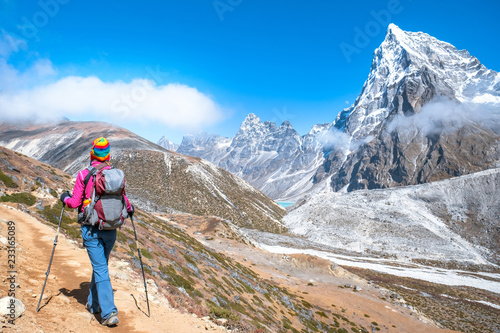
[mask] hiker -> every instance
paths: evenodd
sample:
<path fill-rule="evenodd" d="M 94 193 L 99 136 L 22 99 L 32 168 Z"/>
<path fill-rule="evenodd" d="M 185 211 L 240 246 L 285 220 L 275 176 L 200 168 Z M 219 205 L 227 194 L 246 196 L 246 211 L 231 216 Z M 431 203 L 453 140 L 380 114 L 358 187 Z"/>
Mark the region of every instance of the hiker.
<path fill-rule="evenodd" d="M 122 170 L 112 168 L 109 162 L 110 158 L 110 144 L 104 137 L 94 140 L 90 153 L 90 166 L 79 172 L 75 183 L 72 195 L 65 191 L 59 199 L 70 208 L 78 208 L 78 219 L 81 224 L 82 240 L 90 259 L 93 269 L 86 309 L 91 313 L 101 313 L 102 325 L 113 326 L 119 322 L 117 317 L 118 311 L 114 303 L 114 298 L 109 273 L 108 264 L 109 256 L 116 239 L 116 228 L 122 225 L 127 215 L 131 218 L 135 210 L 127 198 L 124 191 L 125 183 Z M 121 189 L 116 192 L 114 196 L 106 194 L 97 195 L 99 186 L 108 186 L 109 181 L 108 177 L 99 181 L 103 174 L 109 174 L 114 171 L 114 175 L 121 175 L 122 179 L 115 177 L 115 182 L 122 181 Z M 112 196 L 110 203 L 116 205 L 118 201 L 118 217 L 112 226 L 108 220 L 108 214 L 106 214 L 106 222 L 103 217 L 98 217 L 99 210 L 104 211 L 111 205 L 102 203 Z M 102 201 L 100 207 L 98 201 Z"/>

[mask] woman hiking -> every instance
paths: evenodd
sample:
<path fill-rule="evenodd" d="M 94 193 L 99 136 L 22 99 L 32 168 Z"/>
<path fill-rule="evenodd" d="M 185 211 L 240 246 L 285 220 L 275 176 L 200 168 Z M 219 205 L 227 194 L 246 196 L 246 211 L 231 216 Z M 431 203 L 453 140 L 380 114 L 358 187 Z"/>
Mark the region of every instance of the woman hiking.
<path fill-rule="evenodd" d="M 125 194 L 123 172 L 117 169 L 112 169 L 110 163 L 110 144 L 105 138 L 101 137 L 93 142 L 90 152 L 90 166 L 78 173 L 72 195 L 65 191 L 59 199 L 69 208 L 78 208 L 79 221 L 81 225 L 82 238 L 93 268 L 91 283 L 86 305 L 86 309 L 92 314 L 101 313 L 102 324 L 108 326 L 114 326 L 118 324 L 118 311 L 114 303 L 114 297 L 109 274 L 108 264 L 109 256 L 116 239 L 116 228 L 122 224 L 127 215 L 131 217 L 135 211 Z M 122 182 L 121 187 L 111 195 L 104 192 L 99 193 L 99 187 L 108 186 L 113 175 L 115 183 Z M 114 204 L 119 206 L 114 208 L 114 212 L 118 211 L 118 219 L 114 222 L 108 220 L 109 211 L 101 212 Z M 102 176 L 107 169 L 112 171 L 107 171 L 108 177 Z M 110 198 L 107 204 L 101 203 Z"/>

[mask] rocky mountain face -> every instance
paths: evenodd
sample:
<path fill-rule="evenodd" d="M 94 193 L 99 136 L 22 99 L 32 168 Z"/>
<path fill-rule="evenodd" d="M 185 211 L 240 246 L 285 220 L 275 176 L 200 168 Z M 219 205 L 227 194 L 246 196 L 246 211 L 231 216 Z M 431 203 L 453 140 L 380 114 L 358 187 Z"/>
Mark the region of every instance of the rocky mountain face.
<path fill-rule="evenodd" d="M 161 137 L 157 144 L 162 147 L 168 150 L 175 151 L 179 148 L 179 145 L 170 141 L 164 136 L 162 137 Z"/>
<path fill-rule="evenodd" d="M 203 133 L 196 136 L 185 136 L 178 152 L 204 158 L 241 177 L 271 197 L 277 199 L 293 199 L 311 190 L 317 184 L 327 180 L 335 191 L 342 190 L 372 189 L 424 183 L 458 176 L 500 166 L 500 74 L 487 68 L 465 50 L 458 50 L 453 46 L 421 32 L 406 32 L 391 23 L 384 42 L 375 50 L 369 75 L 360 94 L 353 105 L 339 113 L 333 124 L 315 125 L 309 134 L 301 137 L 287 121 L 279 127 L 270 122 L 262 122 L 253 114 L 249 115 L 234 138 L 230 139 Z"/>
<path fill-rule="evenodd" d="M 201 215 L 211 215 L 221 217 L 241 226 L 264 229 L 278 232 L 283 230 L 281 220 L 285 212 L 280 206 L 245 182 L 226 171 L 198 158 L 186 156 L 166 150 L 122 128 L 99 122 L 66 122 L 55 125 L 44 125 L 23 127 L 8 125 L 0 125 L 0 145 L 16 151 L 63 170 L 74 175 L 89 164 L 89 151 L 92 140 L 103 135 L 110 141 L 112 153 L 111 158 L 112 164 L 125 171 L 127 182 L 127 192 L 131 200 L 141 207 L 161 211 L 178 211 Z"/>
<path fill-rule="evenodd" d="M 346 186 L 348 190 L 380 188 L 423 183 L 462 175 L 498 166 L 500 158 L 500 132 L 498 126 L 500 110 L 500 74 L 485 67 L 465 50 L 459 51 L 453 46 L 420 32 L 406 32 L 391 23 L 384 41 L 379 48 L 375 50 L 370 73 L 360 94 L 352 106 L 339 113 L 333 127 L 350 137 L 349 149 L 334 147 L 322 167 L 318 170 L 317 179 L 324 179 L 326 175 L 331 176 L 331 185 L 336 191 Z"/>
<path fill-rule="evenodd" d="M 390 258 L 397 261 L 431 264 L 443 267 L 470 269 L 490 267 L 498 271 L 500 254 L 498 246 L 500 242 L 500 232 L 498 221 L 500 210 L 500 169 L 496 168 L 451 179 L 419 185 L 377 190 L 361 190 L 345 193 L 322 191 L 310 195 L 307 199 L 297 203 L 284 219 L 284 223 L 292 233 L 304 236 L 308 239 L 341 252 L 347 252 L 374 258 Z"/>
<path fill-rule="evenodd" d="M 293 128 L 287 120 L 278 127 L 275 123 L 267 121 L 263 123 L 255 114 L 249 114 L 235 136 L 231 139 L 205 133 L 185 136 L 177 152 L 206 159 L 219 166 L 244 179 L 270 197 L 283 200 L 305 192 L 313 185 L 312 178 L 317 169 L 324 161 L 321 148 L 324 140 L 323 136 L 331 124 L 316 125 L 307 135 L 301 136 Z"/>

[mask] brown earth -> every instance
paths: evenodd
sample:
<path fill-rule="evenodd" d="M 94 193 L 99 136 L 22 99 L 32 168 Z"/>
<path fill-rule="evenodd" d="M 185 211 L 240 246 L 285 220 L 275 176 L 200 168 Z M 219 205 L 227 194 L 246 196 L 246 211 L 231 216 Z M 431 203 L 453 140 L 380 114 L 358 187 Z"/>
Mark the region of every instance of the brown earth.
<path fill-rule="evenodd" d="M 370 327 L 372 323 L 376 323 L 372 329 L 380 328 L 382 332 L 453 332 L 455 331 L 440 328 L 431 320 L 415 310 L 411 310 L 401 304 L 395 305 L 390 299 L 390 291 L 373 284 L 349 272 L 327 260 L 305 254 L 282 255 L 270 253 L 245 244 L 222 223 L 218 222 L 214 219 L 210 219 L 203 223 L 196 224 L 191 221 L 176 219 L 181 226 L 192 236 L 206 246 L 223 253 L 227 256 L 258 273 L 261 278 L 277 282 L 280 287 L 284 287 L 293 294 L 301 294 L 304 300 L 321 308 L 333 308 L 341 312 L 344 317 L 363 327 Z M 355 285 L 361 288 L 360 292 L 353 289 Z M 348 283 L 353 287 L 345 287 Z"/>
<path fill-rule="evenodd" d="M 148 289 L 150 296 L 151 317 L 147 317 L 143 311 L 147 312 L 142 279 L 138 272 L 127 269 L 128 264 L 117 260 L 111 256 L 110 261 L 110 271 L 120 322 L 116 328 L 108 328 L 100 325 L 97 317 L 85 311 L 85 306 L 92 269 L 86 251 L 60 232 L 40 310 L 36 314 L 36 309 L 43 284 L 55 237 L 55 229 L 40 222 L 28 214 L 4 204 L 0 204 L 0 232 L 5 238 L 7 233 L 6 221 L 14 221 L 16 226 L 16 282 L 20 285 L 16 290 L 16 298 L 22 301 L 26 308 L 25 314 L 14 321 L 15 325 L 3 324 L 3 332 L 106 332 L 112 329 L 122 332 L 202 332 L 211 331 L 222 332 L 226 330 L 206 320 L 181 312 L 170 307 L 167 300 L 155 290 L 154 282 L 148 281 Z M 0 296 L 4 297 L 8 292 L 8 282 L 4 273 L 0 290 Z M 2 270 L 6 271 L 7 259 L 6 251 L 2 251 L 1 256 Z M 136 298 L 140 309 L 135 305 Z"/>
<path fill-rule="evenodd" d="M 5 204 L 0 204 L 0 223 L 2 236 L 6 236 L 6 221 L 16 222 L 16 259 L 17 281 L 16 297 L 26 305 L 26 312 L 11 325 L 4 323 L 3 332 L 102 332 L 114 329 L 123 332 L 204 332 L 208 330 L 222 332 L 226 330 L 206 320 L 171 308 L 166 300 L 155 288 L 155 283 L 148 279 L 148 289 L 150 293 L 151 318 L 145 316 L 146 305 L 140 273 L 129 268 L 127 263 L 110 257 L 110 270 L 120 322 L 116 328 L 108 328 L 100 325 L 97 318 L 84 309 L 91 268 L 86 252 L 74 241 L 60 233 L 40 312 L 35 312 L 53 245 L 56 229 L 42 223 L 30 215 Z M 204 243 L 225 253 L 258 273 L 262 278 L 273 280 L 293 293 L 301 294 L 307 302 L 326 307 L 334 307 L 352 322 L 368 327 L 375 322 L 382 331 L 405 332 L 452 332 L 435 327 L 432 322 L 417 313 L 380 299 L 380 290 L 358 277 L 338 267 L 331 269 L 331 263 L 322 259 L 303 255 L 283 256 L 267 253 L 235 240 L 219 238 L 221 228 L 214 220 L 208 219 L 205 225 L 214 239 L 210 241 L 204 241 L 205 234 L 193 234 L 199 227 L 191 224 L 186 230 Z M 0 288 L 0 295 L 5 296 L 8 291 L 8 282 L 5 278 Z M 347 283 L 363 287 L 361 291 L 356 292 L 351 288 L 339 288 Z M 6 252 L 2 251 L 2 262 L 7 265 Z M 137 299 L 138 307 L 133 299 Z"/>

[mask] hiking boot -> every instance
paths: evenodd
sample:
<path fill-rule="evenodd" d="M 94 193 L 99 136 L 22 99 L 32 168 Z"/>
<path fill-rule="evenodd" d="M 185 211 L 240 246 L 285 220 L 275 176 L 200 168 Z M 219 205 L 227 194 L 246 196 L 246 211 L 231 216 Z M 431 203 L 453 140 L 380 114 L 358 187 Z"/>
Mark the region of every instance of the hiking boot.
<path fill-rule="evenodd" d="M 106 319 L 102 322 L 102 325 L 107 326 L 113 326 L 117 325 L 119 321 L 117 317 L 117 313 L 116 312 L 112 312 L 112 314 Z"/>
<path fill-rule="evenodd" d="M 92 314 L 98 313 L 102 312 L 101 311 L 100 307 L 97 311 L 92 311 L 90 304 L 87 302 L 85 306 L 85 309 Z"/>

